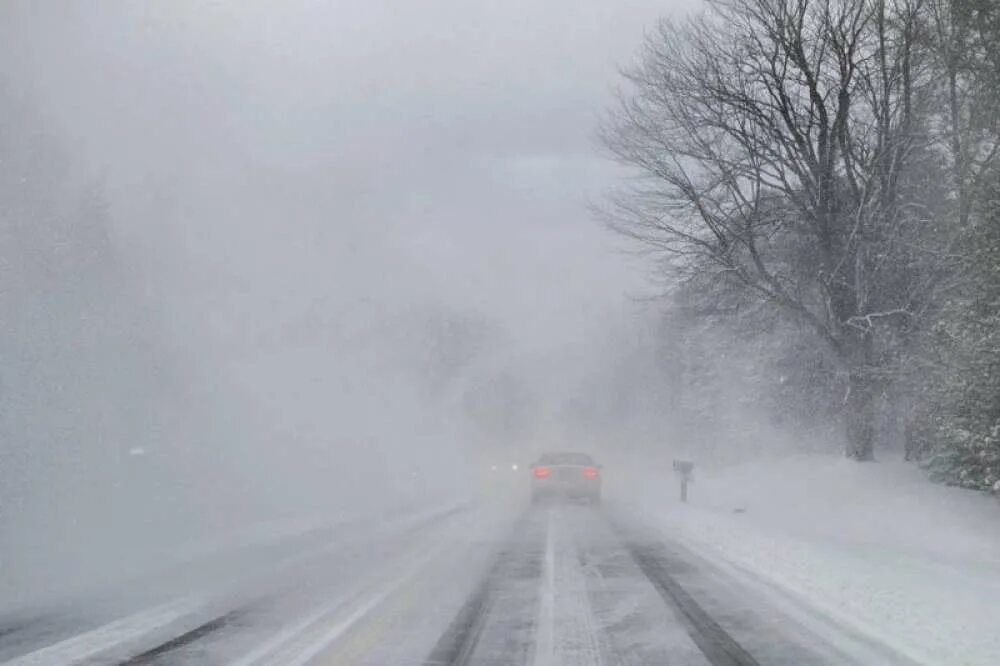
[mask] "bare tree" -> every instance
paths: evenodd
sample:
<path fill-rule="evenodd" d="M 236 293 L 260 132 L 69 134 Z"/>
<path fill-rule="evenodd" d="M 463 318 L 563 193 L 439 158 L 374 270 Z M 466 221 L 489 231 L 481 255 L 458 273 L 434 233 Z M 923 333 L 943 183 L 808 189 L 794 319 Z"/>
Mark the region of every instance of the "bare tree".
<path fill-rule="evenodd" d="M 996 89 L 1000 81 L 1000 47 L 995 37 L 1000 20 L 1000 11 L 995 4 L 981 0 L 927 0 L 930 49 L 939 73 L 940 122 L 938 134 L 948 159 L 957 207 L 957 222 L 964 229 L 968 227 L 974 199 L 984 186 L 984 180 L 1000 158 L 1000 102 Z"/>
<path fill-rule="evenodd" d="M 750 292 L 782 314 L 807 324 L 835 353 L 845 377 L 846 455 L 862 461 L 873 457 L 875 408 L 880 359 L 877 343 L 881 335 L 918 315 L 941 271 L 915 267 L 913 238 L 929 223 L 926 201 L 931 195 L 909 182 L 909 165 L 930 155 L 922 130 L 931 75 L 917 44 L 923 0 L 715 0 L 707 14 L 681 24 L 665 21 L 646 41 L 639 64 L 625 73 L 629 86 L 602 131 L 603 142 L 620 161 L 636 170 L 638 176 L 613 194 L 604 215 L 612 227 L 661 255 L 665 269 L 679 278 L 707 277 Z"/>

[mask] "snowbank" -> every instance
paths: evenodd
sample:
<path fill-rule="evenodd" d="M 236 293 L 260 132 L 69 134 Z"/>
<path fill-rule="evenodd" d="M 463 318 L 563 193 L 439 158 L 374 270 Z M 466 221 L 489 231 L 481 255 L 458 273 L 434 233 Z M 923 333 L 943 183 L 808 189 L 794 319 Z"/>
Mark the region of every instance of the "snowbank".
<path fill-rule="evenodd" d="M 697 470 L 689 505 L 678 504 L 674 479 L 650 474 L 633 489 L 638 495 L 636 506 L 642 517 L 708 557 L 723 561 L 782 590 L 798 600 L 923 664 L 992 666 L 1000 662 L 1000 504 L 994 499 L 967 491 L 930 484 L 916 468 L 902 462 L 859 464 L 836 457 L 809 455 L 711 470 Z"/>

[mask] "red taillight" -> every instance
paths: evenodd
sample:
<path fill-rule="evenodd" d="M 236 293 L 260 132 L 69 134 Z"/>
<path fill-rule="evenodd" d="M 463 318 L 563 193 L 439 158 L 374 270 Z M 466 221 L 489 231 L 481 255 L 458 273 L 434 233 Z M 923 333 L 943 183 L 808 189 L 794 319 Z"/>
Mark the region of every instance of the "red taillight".
<path fill-rule="evenodd" d="M 551 475 L 551 471 L 547 468 L 543 467 L 536 467 L 533 471 L 534 477 L 540 479 L 549 477 Z"/>
<path fill-rule="evenodd" d="M 589 478 L 596 478 L 599 476 L 599 472 L 597 468 L 588 467 L 583 470 L 584 477 Z"/>

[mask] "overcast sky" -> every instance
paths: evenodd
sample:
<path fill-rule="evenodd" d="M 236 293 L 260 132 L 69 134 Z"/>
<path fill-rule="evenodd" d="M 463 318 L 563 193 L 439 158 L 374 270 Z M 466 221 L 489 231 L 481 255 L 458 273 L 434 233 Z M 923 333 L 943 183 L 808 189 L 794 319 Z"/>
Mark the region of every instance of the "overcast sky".
<path fill-rule="evenodd" d="M 598 199 L 617 174 L 599 155 L 594 137 L 597 119 L 610 104 L 619 66 L 632 60 L 643 35 L 663 15 L 696 9 L 696 0 L 421 0 L 166 0 L 162 2 L 5 0 L 0 6 L 0 71 L 10 94 L 23 98 L 67 147 L 77 170 L 103 184 L 121 244 L 175 343 L 231 366 L 252 385 L 252 357 L 298 321 L 315 328 L 352 326 L 366 335 L 366 322 L 392 322 L 421 307 L 472 313 L 499 323 L 517 356 L 548 359 L 546 372 L 568 374 L 606 332 L 609 318 L 627 318 L 635 306 L 629 296 L 645 289 L 642 265 L 621 253 L 622 244 L 591 218 L 585 204 Z M 263 363 L 261 372 L 296 372 L 284 358 Z M 314 365 L 312 348 L 302 353 L 301 365 Z"/>

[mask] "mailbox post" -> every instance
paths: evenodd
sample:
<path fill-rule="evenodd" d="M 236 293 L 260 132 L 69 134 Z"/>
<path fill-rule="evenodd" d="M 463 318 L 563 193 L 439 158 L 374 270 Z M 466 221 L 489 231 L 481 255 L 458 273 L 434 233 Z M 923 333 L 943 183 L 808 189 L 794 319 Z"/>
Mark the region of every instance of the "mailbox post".
<path fill-rule="evenodd" d="M 694 463 L 690 461 L 673 460 L 673 469 L 678 476 L 680 481 L 680 500 L 685 503 L 687 502 L 688 484 L 693 481 L 693 473 Z"/>

